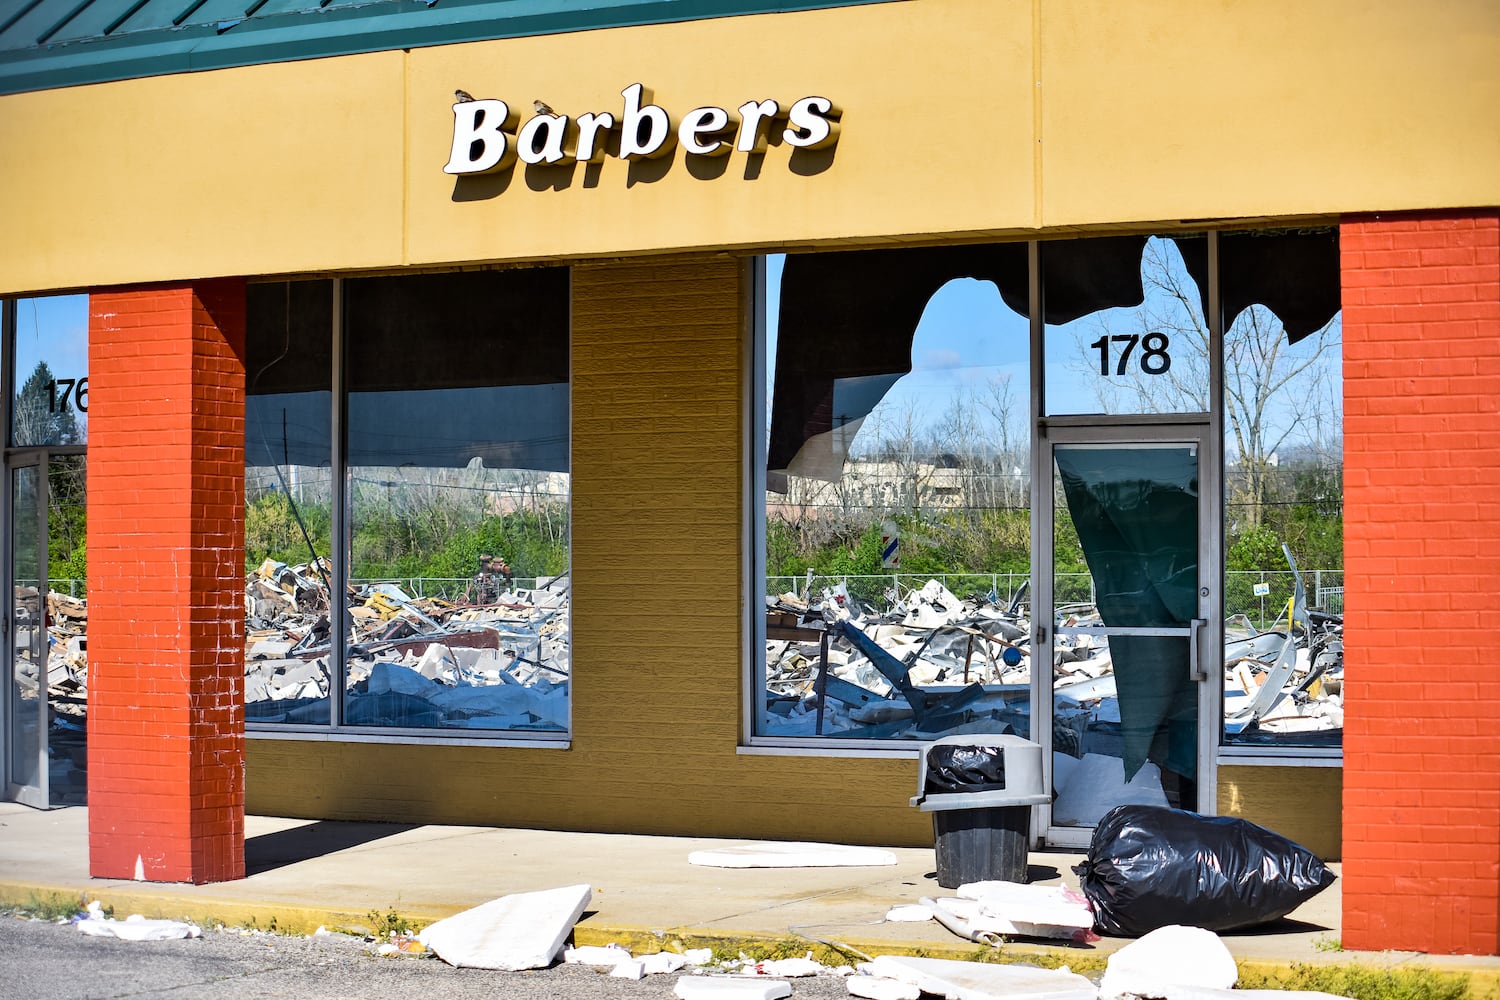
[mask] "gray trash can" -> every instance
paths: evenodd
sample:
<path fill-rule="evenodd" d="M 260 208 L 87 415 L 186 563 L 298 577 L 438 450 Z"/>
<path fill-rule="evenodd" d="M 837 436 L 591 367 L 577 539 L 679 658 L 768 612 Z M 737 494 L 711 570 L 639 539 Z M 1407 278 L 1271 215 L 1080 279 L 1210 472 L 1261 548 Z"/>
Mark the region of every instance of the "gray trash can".
<path fill-rule="evenodd" d="M 941 738 L 924 746 L 919 756 L 918 793 L 909 803 L 933 815 L 938 884 L 947 889 L 974 882 L 993 880 L 1026 883 L 1030 829 L 1031 807 L 1049 800 L 1042 778 L 1042 747 L 1018 736 L 966 734 Z M 945 790 L 929 781 L 929 765 L 939 765 L 952 752 L 942 748 L 983 748 L 991 758 L 999 757 L 999 773 L 975 786 L 983 790 Z"/>

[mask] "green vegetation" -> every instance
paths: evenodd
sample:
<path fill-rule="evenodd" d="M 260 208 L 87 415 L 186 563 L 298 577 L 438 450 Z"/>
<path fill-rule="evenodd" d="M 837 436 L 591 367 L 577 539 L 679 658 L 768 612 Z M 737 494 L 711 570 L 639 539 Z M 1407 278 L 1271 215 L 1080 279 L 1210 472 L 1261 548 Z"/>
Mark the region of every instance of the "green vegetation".
<path fill-rule="evenodd" d="M 880 548 L 884 522 L 895 522 L 900 536 L 900 574 L 948 576 L 950 589 L 963 598 L 988 592 L 993 574 L 1029 575 L 1031 542 L 1030 511 L 1024 507 L 982 508 L 966 504 L 901 511 L 777 503 L 768 514 L 766 532 L 767 576 L 801 578 L 810 570 L 816 576 L 889 576 L 892 571 L 882 568 Z M 1301 570 L 1342 568 L 1342 482 L 1339 467 L 1310 461 L 1282 467 L 1256 483 L 1263 496 L 1254 517 L 1247 516 L 1245 502 L 1231 504 L 1226 519 L 1226 567 L 1231 573 L 1264 574 L 1272 590 L 1263 600 L 1252 593 L 1257 577 L 1232 577 L 1225 600 L 1230 611 L 1263 611 L 1272 620 L 1291 594 L 1292 582 L 1282 545 L 1289 544 Z M 1064 592 L 1071 575 L 1085 581 L 1088 572 L 1077 534 L 1065 509 L 1059 509 L 1054 529 L 1059 602 L 1087 599 L 1086 583 L 1078 593 Z M 870 601 L 879 595 L 856 593 L 856 597 Z M 961 579 L 966 573 L 975 575 L 971 583 Z"/>
<path fill-rule="evenodd" d="M 392 935 L 411 935 L 419 929 L 420 925 L 401 913 L 394 905 L 384 911 L 372 910 L 366 914 L 370 929 L 370 936 L 378 938 L 386 938 Z"/>
<path fill-rule="evenodd" d="M 1315 991 L 1362 1000 L 1460 1000 L 1469 994 L 1469 976 L 1462 974 L 1440 972 L 1424 967 L 1379 968 L 1355 964 L 1326 965 L 1293 963 L 1289 969 L 1270 971 L 1242 970 L 1238 987 L 1242 989 L 1266 989 Z"/>
<path fill-rule="evenodd" d="M 31 893 L 24 902 L 5 908 L 10 912 L 41 920 L 56 921 L 68 920 L 87 909 L 87 897 L 55 891 L 54 893 Z M 105 915 L 112 915 L 112 910 L 104 907 Z"/>
<path fill-rule="evenodd" d="M 362 579 L 418 577 L 463 579 L 475 574 L 480 553 L 503 556 L 517 577 L 554 576 L 568 572 L 568 505 L 556 501 L 502 514 L 444 511 L 441 504 L 392 506 L 364 504 L 357 506 L 353 526 L 351 576 Z M 272 491 L 247 502 L 245 526 L 247 572 L 269 559 L 295 565 L 307 563 L 313 558 L 286 493 Z M 320 556 L 331 550 L 331 519 L 328 504 L 302 503 L 296 508 Z"/>

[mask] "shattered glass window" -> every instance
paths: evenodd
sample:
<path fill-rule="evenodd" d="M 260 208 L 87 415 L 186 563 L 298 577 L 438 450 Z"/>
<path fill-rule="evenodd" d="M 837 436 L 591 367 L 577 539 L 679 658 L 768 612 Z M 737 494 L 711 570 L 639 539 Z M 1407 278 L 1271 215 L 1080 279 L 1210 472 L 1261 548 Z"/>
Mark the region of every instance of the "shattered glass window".
<path fill-rule="evenodd" d="M 1209 406 L 1209 326 L 1207 322 L 1206 236 L 1181 235 L 1172 237 L 1119 237 L 1045 242 L 1040 251 L 1045 312 L 1045 398 L 1047 414 L 1207 413 Z"/>
<path fill-rule="evenodd" d="M 1030 354 L 1025 244 L 794 255 L 769 258 L 766 295 L 767 453 L 765 508 L 765 645 L 754 730 L 756 736 L 923 740 L 960 732 L 1030 735 L 1029 601 L 1030 538 L 1028 397 Z"/>
<path fill-rule="evenodd" d="M 1226 329 L 1224 411 L 1226 585 L 1224 743 L 1257 748 L 1341 747 L 1343 727 L 1342 317 L 1337 229 L 1226 232 L 1220 240 L 1221 281 Z"/>
<path fill-rule="evenodd" d="M 757 669 L 753 736 L 928 740 L 952 732 L 1011 732 L 1035 739 L 1030 692 L 1029 367 L 1038 365 L 1044 415 L 1083 428 L 1082 416 L 1177 418 L 1202 427 L 1213 404 L 1211 296 L 1216 285 L 1223 319 L 1224 742 L 1230 746 L 1338 747 L 1342 732 L 1342 428 L 1337 230 L 1330 228 L 1228 232 L 1217 235 L 1219 274 L 1209 274 L 1209 234 L 1055 239 L 1038 244 L 1040 302 L 1028 304 L 1025 247 L 1005 244 L 801 254 L 768 258 L 765 300 L 765 650 Z M 1149 767 L 1161 767 L 1168 798 L 1191 804 L 1194 784 L 1192 689 L 1177 682 L 1186 641 L 1166 635 L 1110 638 L 1060 635 L 1049 670 L 1068 694 L 1049 708 L 1057 788 L 1071 765 L 1105 762 L 1116 785 Z M 1063 507 L 1054 526 L 1053 580 L 1056 626 L 1108 617 L 1097 566 L 1105 548 Z M 1137 747 L 1128 746 L 1146 690 L 1118 691 L 1116 653 L 1133 662 L 1173 663 L 1159 719 L 1142 722 Z M 1034 306 L 1043 331 L 1043 358 L 1029 356 L 1026 317 Z M 1164 538 L 1162 525 L 1151 524 L 1142 553 Z M 1171 653 L 1126 654 L 1153 641 Z M 1219 567 L 1205 565 L 1201 584 L 1216 583 Z M 1110 729 L 1126 737 L 1118 748 L 1103 746 Z M 1179 614 L 1150 628 L 1184 628 Z"/>

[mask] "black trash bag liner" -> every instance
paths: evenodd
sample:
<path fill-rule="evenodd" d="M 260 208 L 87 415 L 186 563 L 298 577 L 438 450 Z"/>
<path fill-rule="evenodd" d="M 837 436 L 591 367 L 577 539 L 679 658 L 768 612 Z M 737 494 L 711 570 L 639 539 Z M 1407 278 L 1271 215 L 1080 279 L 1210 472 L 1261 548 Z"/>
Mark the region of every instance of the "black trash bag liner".
<path fill-rule="evenodd" d="M 927 754 L 924 793 L 980 792 L 1006 789 L 1002 747 L 949 744 L 942 744 L 930 748 Z"/>
<path fill-rule="evenodd" d="M 1073 869 L 1080 877 L 1080 887 L 1094 909 L 1096 928 L 1103 934 L 1137 937 L 1164 926 L 1178 924 L 1220 931 L 1250 927 L 1279 919 L 1333 883 L 1336 876 L 1309 850 L 1280 835 L 1239 818 L 1203 816 L 1162 806 L 1124 805 L 1108 811 L 1096 827 L 1086 861 Z"/>

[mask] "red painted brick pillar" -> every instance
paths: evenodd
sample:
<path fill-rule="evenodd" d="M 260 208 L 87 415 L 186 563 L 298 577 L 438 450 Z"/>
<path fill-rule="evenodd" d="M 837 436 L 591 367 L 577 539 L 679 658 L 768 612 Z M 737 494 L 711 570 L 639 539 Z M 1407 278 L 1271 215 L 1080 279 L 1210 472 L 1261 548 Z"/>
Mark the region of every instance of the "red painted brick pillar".
<path fill-rule="evenodd" d="M 1417 950 L 1431 953 L 1496 954 L 1500 941 L 1500 675 L 1486 646 L 1500 589 L 1500 210 L 1485 209 L 1353 217 L 1341 225 L 1345 409 L 1345 758 L 1343 820 L 1343 944 L 1346 948 Z"/>
<path fill-rule="evenodd" d="M 88 798 L 92 876 L 200 883 L 244 877 L 243 545 L 245 284 L 240 278 L 97 292 L 90 301 L 89 577 Z"/>

